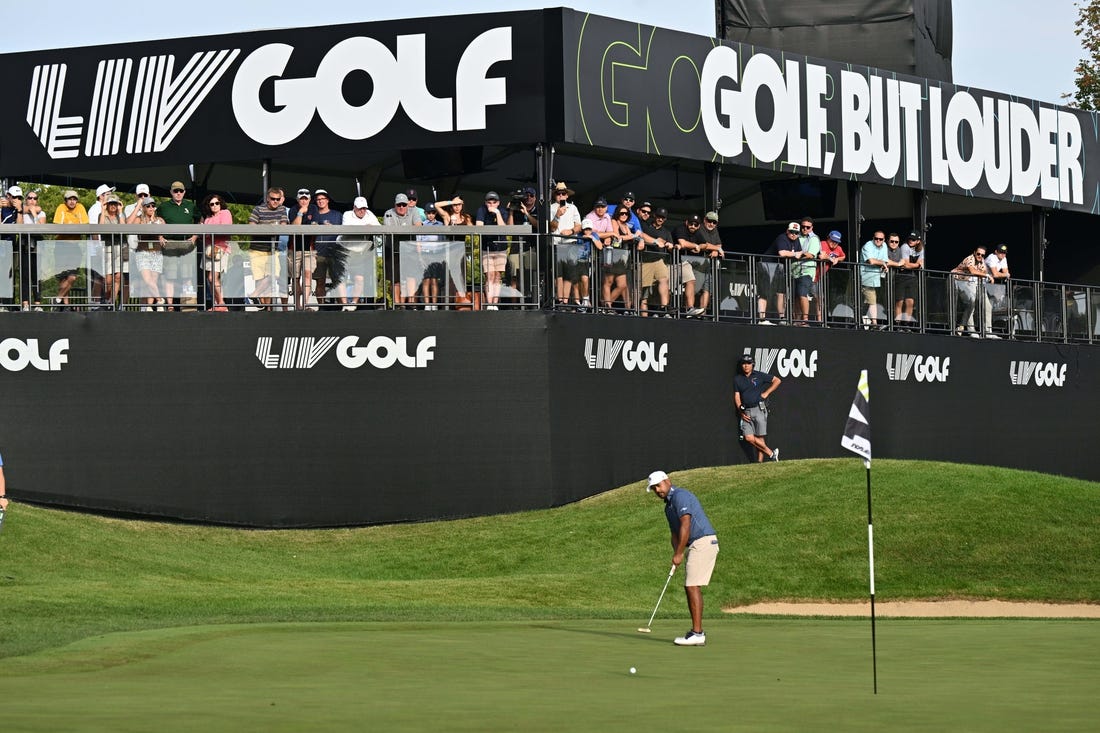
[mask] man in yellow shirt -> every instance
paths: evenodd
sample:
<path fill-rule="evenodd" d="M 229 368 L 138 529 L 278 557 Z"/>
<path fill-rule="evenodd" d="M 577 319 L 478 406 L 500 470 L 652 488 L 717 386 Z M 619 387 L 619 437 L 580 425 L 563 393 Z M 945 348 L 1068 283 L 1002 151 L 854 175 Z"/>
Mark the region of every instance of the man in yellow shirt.
<path fill-rule="evenodd" d="M 79 244 L 68 245 L 64 244 L 55 244 L 55 272 L 58 283 L 57 295 L 54 299 L 54 305 L 69 305 L 68 294 L 77 277 L 83 256 L 83 247 Z M 53 220 L 55 224 L 89 224 L 89 218 L 85 207 L 80 203 L 76 191 L 70 190 L 65 192 L 63 203 L 57 207 Z M 83 238 L 79 235 L 59 235 L 56 240 L 78 242 Z"/>

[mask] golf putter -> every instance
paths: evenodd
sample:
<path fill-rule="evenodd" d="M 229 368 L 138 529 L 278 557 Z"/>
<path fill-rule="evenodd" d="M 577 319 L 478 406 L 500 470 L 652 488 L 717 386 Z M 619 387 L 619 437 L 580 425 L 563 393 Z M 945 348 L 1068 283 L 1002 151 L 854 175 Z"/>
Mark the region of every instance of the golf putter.
<path fill-rule="evenodd" d="M 646 626 L 637 628 L 638 633 L 651 633 L 651 625 L 662 601 L 670 581 L 674 574 L 676 569 L 676 565 L 672 565 L 671 567 L 656 605 Z"/>

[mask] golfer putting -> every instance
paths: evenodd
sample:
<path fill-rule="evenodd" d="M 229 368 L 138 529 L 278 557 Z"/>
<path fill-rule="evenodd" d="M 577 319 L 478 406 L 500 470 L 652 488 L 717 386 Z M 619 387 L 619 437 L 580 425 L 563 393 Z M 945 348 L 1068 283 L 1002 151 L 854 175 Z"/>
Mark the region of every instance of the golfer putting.
<path fill-rule="evenodd" d="M 649 474 L 647 491 L 653 491 L 665 503 L 665 513 L 669 526 L 673 551 L 671 576 L 678 566 L 685 564 L 685 591 L 692 627 L 684 636 L 675 638 L 673 643 L 683 646 L 705 646 L 706 638 L 702 625 L 703 601 L 701 588 L 709 584 L 719 549 L 716 533 L 696 496 L 682 487 L 673 486 L 667 474 L 658 470 Z"/>

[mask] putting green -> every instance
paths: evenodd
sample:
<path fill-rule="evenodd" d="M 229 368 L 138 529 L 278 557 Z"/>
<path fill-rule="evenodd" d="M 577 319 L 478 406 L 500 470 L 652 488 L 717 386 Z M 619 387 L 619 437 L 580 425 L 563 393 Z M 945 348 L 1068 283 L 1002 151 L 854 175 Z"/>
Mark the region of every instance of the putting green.
<path fill-rule="evenodd" d="M 365 623 L 208 626 L 106 635 L 46 653 L 6 660 L 0 672 L 0 725 L 4 731 L 278 731 L 371 729 L 451 731 L 674 730 L 774 731 L 847 730 L 1086 731 L 1096 728 L 1095 692 L 1100 682 L 1100 621 L 879 620 L 878 627 L 879 695 L 873 696 L 869 623 L 851 620 L 719 619 L 709 621 L 706 648 L 678 648 L 670 640 L 687 626 L 659 619 L 650 635 L 636 633 L 639 620 L 481 623 Z"/>

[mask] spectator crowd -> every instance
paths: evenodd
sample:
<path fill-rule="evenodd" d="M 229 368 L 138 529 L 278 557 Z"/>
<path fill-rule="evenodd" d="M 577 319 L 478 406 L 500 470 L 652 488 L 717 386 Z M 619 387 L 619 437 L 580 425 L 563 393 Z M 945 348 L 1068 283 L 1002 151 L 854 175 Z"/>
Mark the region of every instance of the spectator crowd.
<path fill-rule="evenodd" d="M 45 240 L 24 235 L 16 239 L 19 265 L 19 308 L 40 309 L 43 291 L 49 290 L 46 306 L 63 309 L 72 305 L 74 288 L 83 279 L 84 307 L 174 310 L 201 297 L 208 311 L 225 311 L 236 305 L 260 309 L 353 309 L 386 300 L 401 308 L 470 307 L 474 297 L 486 311 L 517 304 L 551 304 L 555 309 L 662 317 L 700 317 L 715 312 L 715 264 L 729 257 L 719 232 L 718 212 L 691 213 L 674 222 L 667 209 L 626 191 L 612 200 L 599 195 L 590 206 L 580 206 L 567 182 L 557 181 L 542 202 L 534 188 L 525 187 L 502 196 L 489 190 L 475 207 L 458 195 L 422 204 L 414 187 L 400 191 L 380 217 L 372 211 L 365 196 L 355 196 L 348 211 L 340 211 L 326 189 L 300 187 L 289 201 L 287 190 L 273 185 L 247 215 L 247 225 L 342 225 L 340 233 L 305 237 L 205 235 L 57 235 L 48 271 L 43 273 L 34 248 Z M 781 320 L 802 326 L 825 323 L 828 271 L 846 262 L 860 311 L 852 320 L 866 328 L 883 327 L 891 310 L 894 327 L 918 327 L 924 254 L 922 234 L 875 231 L 868 241 L 846 253 L 841 231 L 818 234 L 811 216 L 789 222 L 757 259 L 750 317 L 763 326 Z M 225 197 L 211 192 L 196 205 L 181 180 L 168 185 L 168 197 L 158 201 L 145 183 L 137 185 L 129 202 L 111 185 L 101 184 L 87 207 L 75 190 L 66 190 L 52 214 L 39 206 L 40 192 L 13 185 L 0 196 L 0 224 L 235 224 Z M 1004 300 L 1009 276 L 1005 245 L 976 247 L 951 273 L 958 300 L 958 334 L 986 332 L 995 304 Z M 547 247 L 533 237 L 479 235 L 472 265 L 481 284 L 476 293 L 465 286 L 466 267 L 448 262 L 447 236 L 418 230 L 407 239 L 346 235 L 345 226 L 392 227 L 522 226 L 548 234 Z M 248 239 L 241 256 L 251 277 L 247 293 L 227 295 L 224 283 L 239 239 Z"/>

